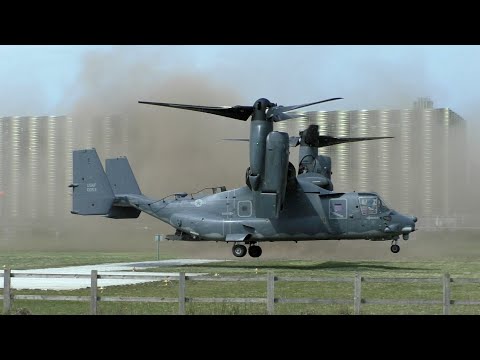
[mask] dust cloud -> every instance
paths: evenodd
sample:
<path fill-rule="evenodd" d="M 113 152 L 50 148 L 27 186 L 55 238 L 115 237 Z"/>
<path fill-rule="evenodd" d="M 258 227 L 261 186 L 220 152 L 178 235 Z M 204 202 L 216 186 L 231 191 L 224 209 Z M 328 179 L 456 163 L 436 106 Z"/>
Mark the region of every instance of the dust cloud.
<path fill-rule="evenodd" d="M 248 165 L 248 146 L 244 143 L 223 141 L 224 138 L 248 138 L 250 123 L 242 121 L 189 111 L 170 109 L 137 103 L 141 100 L 217 106 L 228 105 L 249 105 L 251 101 L 242 97 L 228 81 L 222 82 L 214 81 L 206 74 L 186 66 L 177 66 L 173 71 L 168 47 L 149 57 L 131 57 L 135 49 L 123 46 L 114 48 L 110 51 L 93 51 L 87 55 L 77 81 L 55 113 L 67 114 L 72 118 L 74 135 L 73 149 L 96 147 L 103 164 L 106 157 L 127 156 L 143 193 L 153 198 L 160 198 L 176 192 L 195 192 L 203 188 L 224 185 L 228 188 L 243 186 L 244 173 Z M 93 216 L 87 217 L 68 215 L 59 219 L 46 219 L 43 223 L 17 229 L 17 242 L 8 244 L 9 248 L 40 250 L 143 250 L 153 248 L 154 235 L 158 233 L 171 233 L 171 227 L 143 213 L 138 219 L 116 220 Z M 100 129 L 93 122 L 111 115 L 111 127 L 129 135 L 125 137 L 115 133 L 111 134 L 108 148 L 104 143 L 104 132 L 92 133 L 92 129 Z M 59 195 L 57 207 L 62 207 L 66 200 Z"/>
<path fill-rule="evenodd" d="M 240 91 L 233 80 L 227 76 L 220 65 L 215 76 L 186 65 L 184 59 L 179 59 L 178 65 L 173 64 L 166 48 L 149 57 L 132 57 L 132 47 L 121 46 L 108 51 L 91 52 L 85 57 L 83 68 L 74 87 L 66 95 L 63 104 L 56 112 L 72 116 L 75 134 L 74 149 L 96 147 L 102 162 L 108 157 L 127 156 L 143 193 L 156 199 L 176 192 L 194 192 L 205 187 L 226 185 L 228 189 L 243 186 L 245 169 L 248 165 L 248 144 L 239 142 L 227 142 L 220 139 L 233 137 L 246 138 L 249 134 L 249 123 L 207 114 L 140 104 L 139 100 L 215 106 L 228 105 L 251 105 L 255 99 Z M 280 258 L 325 259 L 387 259 L 462 256 L 479 256 L 480 230 L 470 229 L 477 226 L 480 216 L 475 195 L 480 174 L 479 143 L 474 141 L 479 129 L 475 118 L 480 112 L 473 108 L 457 112 L 469 123 L 469 153 L 465 155 L 467 174 L 458 174 L 459 184 L 462 176 L 467 176 L 467 187 L 459 186 L 455 193 L 466 204 L 464 230 L 422 231 L 421 227 L 407 242 L 400 241 L 402 251 L 397 255 L 390 253 L 390 242 L 348 241 L 319 241 L 292 243 L 262 243 L 263 252 L 262 259 Z M 154 235 L 172 233 L 171 227 L 145 214 L 141 214 L 139 219 L 116 220 L 99 217 L 70 216 L 61 224 L 44 224 L 43 228 L 57 227 L 56 235 L 52 239 L 51 232 L 32 230 L 16 247 L 20 249 L 43 250 L 150 251 L 155 254 Z M 433 96 L 434 107 L 444 107 L 449 104 L 435 104 L 435 95 L 442 91 L 426 77 L 423 66 L 406 65 L 402 71 L 392 72 L 387 65 L 370 63 L 358 65 L 358 80 L 350 80 L 332 89 L 333 93 L 359 102 L 347 105 L 345 109 L 409 108 L 418 96 Z M 161 252 L 184 257 L 233 258 L 230 244 L 211 242 L 161 242 Z M 122 122 L 129 139 L 114 136 L 108 149 L 103 145 L 101 134 L 86 134 L 95 118 L 117 115 L 126 121 Z M 407 81 L 402 74 L 410 71 L 415 82 Z M 270 79 L 260 78 L 259 85 L 263 86 L 276 75 Z M 344 106 L 330 105 L 339 110 Z M 272 81 L 272 91 L 278 91 Z M 238 71 L 234 78 L 239 80 L 240 76 Z M 291 160 L 296 165 L 297 158 Z"/>
<path fill-rule="evenodd" d="M 225 185 L 229 188 L 243 186 L 244 173 L 248 163 L 248 147 L 243 143 L 226 142 L 221 139 L 235 137 L 246 138 L 249 132 L 249 124 L 242 121 L 189 111 L 139 104 L 139 100 L 216 106 L 244 104 L 250 103 L 226 83 L 219 83 L 211 80 L 208 75 L 185 68 L 162 71 L 162 56 L 168 57 L 167 50 L 148 61 L 129 58 L 130 50 L 120 46 L 107 53 L 92 53 L 87 58 L 77 86 L 81 93 L 70 112 L 79 134 L 76 139 L 82 139 L 82 123 L 97 116 L 107 116 L 111 114 L 120 114 L 127 119 L 128 144 L 119 139 L 113 139 L 109 157 L 124 155 L 128 158 L 143 194 L 155 198 L 160 198 L 176 192 L 195 192 L 206 187 Z M 74 219 L 75 224 L 88 227 L 95 245 L 108 249 L 152 249 L 154 233 L 172 233 L 171 227 L 143 213 L 139 219 L 123 220 L 101 219 L 93 223 L 91 217 Z M 75 148 L 83 148 L 86 144 L 79 140 Z M 98 149 L 102 161 L 107 155 Z M 77 240 L 71 241 L 65 243 L 77 244 Z M 191 249 L 194 253 L 196 246 L 192 245 Z"/>

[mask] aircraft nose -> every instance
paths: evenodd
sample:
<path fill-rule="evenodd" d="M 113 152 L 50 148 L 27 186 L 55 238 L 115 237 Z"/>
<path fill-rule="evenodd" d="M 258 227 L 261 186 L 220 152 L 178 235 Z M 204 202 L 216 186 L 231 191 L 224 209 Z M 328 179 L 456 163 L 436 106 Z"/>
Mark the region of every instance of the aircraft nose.
<path fill-rule="evenodd" d="M 405 240 L 407 240 L 411 232 L 415 231 L 415 223 L 418 219 L 414 216 L 397 215 L 390 224 L 388 224 L 384 230 L 384 232 L 389 233 L 394 233 L 401 234 Z"/>
<path fill-rule="evenodd" d="M 415 231 L 415 223 L 416 217 L 415 220 L 410 217 L 406 217 L 407 219 L 407 221 L 405 221 L 401 230 L 402 234 L 407 234 L 411 232 Z"/>
<path fill-rule="evenodd" d="M 414 231 L 415 231 L 415 223 L 417 220 L 418 219 L 414 216 L 405 216 L 406 221 L 405 221 L 403 226 L 401 230 L 402 235 L 404 240 L 408 240 L 409 236 L 409 234 Z"/>
<path fill-rule="evenodd" d="M 415 231 L 415 230 L 414 226 L 403 226 L 401 230 L 402 234 L 404 234 L 405 235 L 410 233 L 411 232 Z"/>

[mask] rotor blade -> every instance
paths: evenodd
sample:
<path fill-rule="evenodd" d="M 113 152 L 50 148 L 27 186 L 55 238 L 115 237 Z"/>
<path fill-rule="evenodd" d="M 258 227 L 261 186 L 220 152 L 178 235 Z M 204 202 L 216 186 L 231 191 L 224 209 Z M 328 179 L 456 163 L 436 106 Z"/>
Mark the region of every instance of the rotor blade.
<path fill-rule="evenodd" d="M 307 117 L 306 115 L 297 113 L 289 114 L 281 112 L 280 113 L 274 114 L 273 117 L 273 121 L 275 122 L 282 121 L 290 119 L 306 119 Z"/>
<path fill-rule="evenodd" d="M 293 137 L 289 137 L 289 146 L 291 147 L 295 147 L 299 145 L 300 143 L 301 138 L 296 136 L 291 136 Z"/>
<path fill-rule="evenodd" d="M 304 107 L 310 106 L 312 105 L 326 102 L 340 99 L 344 99 L 342 98 L 338 97 L 336 98 L 332 98 L 318 101 L 299 105 L 287 106 L 280 106 L 282 105 L 271 107 L 267 112 L 267 118 L 273 117 L 273 121 L 280 121 L 290 119 L 288 118 L 283 118 L 283 113 Z"/>
<path fill-rule="evenodd" d="M 239 105 L 231 107 L 226 106 L 220 107 L 216 107 L 193 105 L 166 103 L 139 101 L 139 103 L 160 106 L 168 107 L 207 113 L 236 119 L 246 121 L 250 117 L 253 112 L 253 106 L 241 106 Z"/>
<path fill-rule="evenodd" d="M 394 138 L 389 136 L 385 137 L 369 137 L 347 138 L 339 138 L 328 136 L 320 136 L 314 141 L 304 141 L 305 145 L 313 147 L 324 147 L 344 143 L 363 141 L 372 140 Z"/>
<path fill-rule="evenodd" d="M 223 139 L 221 140 L 230 141 L 238 141 L 247 142 L 250 140 L 248 139 L 236 139 L 232 138 L 230 139 Z"/>
<path fill-rule="evenodd" d="M 305 104 L 282 107 L 281 107 L 282 112 L 285 112 L 297 109 L 304 107 L 310 106 L 316 104 L 332 101 L 342 99 L 344 99 L 340 97 L 335 97 L 337 98 L 332 98 Z"/>

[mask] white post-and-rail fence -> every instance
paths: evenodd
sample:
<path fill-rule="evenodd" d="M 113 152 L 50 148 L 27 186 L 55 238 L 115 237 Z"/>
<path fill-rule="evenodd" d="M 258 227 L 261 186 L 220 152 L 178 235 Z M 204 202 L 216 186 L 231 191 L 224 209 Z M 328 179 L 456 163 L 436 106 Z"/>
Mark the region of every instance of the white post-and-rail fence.
<path fill-rule="evenodd" d="M 474 283 L 480 283 L 480 278 L 451 278 L 448 273 L 436 278 L 383 278 L 363 277 L 357 274 L 353 277 L 292 277 L 274 276 L 273 272 L 265 276 L 259 276 L 254 278 L 235 276 L 216 277 L 194 276 L 186 276 L 184 272 L 180 272 L 178 276 L 150 275 L 135 275 L 131 274 L 119 275 L 98 274 L 96 270 L 92 270 L 90 275 L 86 274 L 58 274 L 14 273 L 9 269 L 5 269 L 3 275 L 4 281 L 3 294 L 0 299 L 3 299 L 3 313 L 8 314 L 11 309 L 13 300 L 41 300 L 90 302 L 90 314 L 97 315 L 97 305 L 99 301 L 106 302 L 147 302 L 178 303 L 178 313 L 183 316 L 186 312 L 185 303 L 264 303 L 268 314 L 274 314 L 276 303 L 316 304 L 352 304 L 353 300 L 354 315 L 361 314 L 361 304 L 410 305 L 443 305 L 443 315 L 449 315 L 451 305 L 480 305 L 480 301 L 460 301 L 451 299 L 450 283 L 454 282 L 459 284 Z M 158 281 L 165 281 L 178 280 L 178 298 L 152 297 L 119 297 L 98 296 L 97 285 L 97 279 L 140 279 Z M 90 296 L 23 295 L 13 295 L 11 289 L 11 277 L 24 278 L 91 278 Z M 443 300 L 409 300 L 363 299 L 361 295 L 362 282 L 379 283 L 432 283 L 443 284 Z M 267 298 L 214 298 L 186 297 L 186 280 L 205 281 L 240 282 L 267 281 Z M 354 294 L 353 299 L 290 298 L 274 298 L 275 281 L 314 282 L 353 282 L 354 288 Z"/>

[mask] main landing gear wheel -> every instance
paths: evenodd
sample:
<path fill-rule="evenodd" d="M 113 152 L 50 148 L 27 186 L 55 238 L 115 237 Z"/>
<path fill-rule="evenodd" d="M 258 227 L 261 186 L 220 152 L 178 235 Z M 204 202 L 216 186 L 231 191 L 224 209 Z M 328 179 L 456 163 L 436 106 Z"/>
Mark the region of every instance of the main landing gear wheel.
<path fill-rule="evenodd" d="M 247 252 L 247 248 L 243 245 L 239 244 L 233 245 L 232 252 L 235 257 L 243 257 L 245 256 Z"/>
<path fill-rule="evenodd" d="M 392 244 L 394 245 L 391 245 L 391 251 L 394 253 L 398 253 L 400 250 L 400 246 L 396 244 Z"/>
<path fill-rule="evenodd" d="M 256 257 L 260 257 L 262 253 L 262 251 L 261 247 L 256 245 L 253 245 L 249 247 L 248 252 L 250 256 L 256 258 Z"/>

